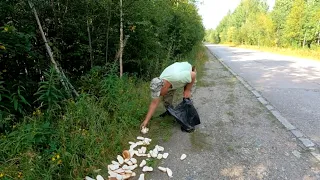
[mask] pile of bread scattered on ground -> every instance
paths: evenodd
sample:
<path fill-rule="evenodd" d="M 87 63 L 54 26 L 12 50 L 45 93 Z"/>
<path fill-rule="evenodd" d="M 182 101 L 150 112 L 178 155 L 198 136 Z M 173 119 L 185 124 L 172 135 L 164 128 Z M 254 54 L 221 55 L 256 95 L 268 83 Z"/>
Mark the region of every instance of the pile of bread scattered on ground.
<path fill-rule="evenodd" d="M 125 180 L 138 175 L 133 171 L 137 168 L 142 168 L 142 172 L 139 176 L 139 180 L 145 180 L 145 173 L 151 172 L 153 171 L 153 167 L 148 166 L 147 163 L 151 158 L 159 159 L 166 159 L 170 155 L 166 152 L 164 152 L 164 147 L 157 145 L 151 150 L 147 151 L 147 147 L 152 140 L 146 137 L 138 136 L 137 138 L 138 142 L 129 142 L 130 146 L 129 150 L 124 150 L 122 154 L 117 156 L 117 161 L 112 161 L 112 164 L 108 165 L 108 180 Z M 163 172 L 166 173 L 169 177 L 173 177 L 172 170 L 167 167 L 160 167 L 159 165 L 158 169 Z M 134 156 L 141 157 L 145 157 L 148 159 L 143 159 L 139 164 L 138 160 Z M 97 175 L 96 180 L 105 180 L 101 175 Z M 186 159 L 186 154 L 182 154 L 180 158 L 182 160 Z M 86 175 L 85 180 L 94 180 L 94 179 Z M 144 135 L 148 132 L 147 128 L 141 131 Z"/>

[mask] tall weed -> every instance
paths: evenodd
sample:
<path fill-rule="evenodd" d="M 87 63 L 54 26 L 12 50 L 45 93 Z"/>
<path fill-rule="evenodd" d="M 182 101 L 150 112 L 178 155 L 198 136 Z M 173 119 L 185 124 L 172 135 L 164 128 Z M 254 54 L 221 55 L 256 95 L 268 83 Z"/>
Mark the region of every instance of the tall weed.
<path fill-rule="evenodd" d="M 45 72 L 44 75 L 45 80 L 39 83 L 39 88 L 37 92 L 34 95 L 39 96 L 36 101 L 36 102 L 40 102 L 42 107 L 45 109 L 50 110 L 59 109 L 61 108 L 59 104 L 59 103 L 64 97 L 63 92 L 60 88 L 60 83 L 59 78 L 54 68 L 51 68 L 49 72 Z"/>

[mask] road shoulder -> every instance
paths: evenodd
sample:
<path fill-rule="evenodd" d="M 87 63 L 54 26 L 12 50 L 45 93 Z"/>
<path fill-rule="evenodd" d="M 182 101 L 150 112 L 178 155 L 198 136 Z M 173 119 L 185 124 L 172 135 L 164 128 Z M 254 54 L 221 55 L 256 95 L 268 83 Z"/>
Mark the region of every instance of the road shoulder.
<path fill-rule="evenodd" d="M 320 165 L 315 159 L 296 137 L 285 128 L 269 111 L 233 74 L 208 52 L 209 60 L 205 66 L 206 75 L 199 82 L 193 100 L 200 116 L 202 124 L 198 126 L 195 132 L 190 134 L 181 132 L 177 124 L 171 138 L 168 142 L 162 144 L 169 153 L 168 159 L 162 161 L 159 166 L 169 167 L 173 172 L 173 179 L 282 179 L 320 179 Z M 162 179 L 167 179 L 167 175 L 156 170 L 149 175 L 153 180 Z M 187 158 L 182 161 L 179 159 L 182 153 L 187 154 Z"/>

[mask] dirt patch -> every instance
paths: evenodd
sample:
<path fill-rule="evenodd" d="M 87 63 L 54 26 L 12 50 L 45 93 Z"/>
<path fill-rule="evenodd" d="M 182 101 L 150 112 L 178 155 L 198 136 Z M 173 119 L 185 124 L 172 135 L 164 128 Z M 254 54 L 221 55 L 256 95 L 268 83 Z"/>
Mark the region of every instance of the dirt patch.
<path fill-rule="evenodd" d="M 201 119 L 201 125 L 197 126 L 196 131 L 190 134 L 181 132 L 177 123 L 173 128 L 172 136 L 169 141 L 162 144 L 170 154 L 168 158 L 158 165 L 171 168 L 173 172 L 173 179 L 181 180 L 210 179 L 303 179 L 320 179 L 320 165 L 310 154 L 306 152 L 295 138 L 287 131 L 283 127 L 255 97 L 217 60 L 208 52 L 209 60 L 205 66 L 205 74 L 203 78 L 199 80 L 198 85 L 193 97 L 194 104 L 197 109 Z M 147 177 L 156 180 L 168 179 L 166 175 L 156 170 Z M 179 159 L 182 153 L 187 154 L 187 158 L 183 161 Z M 300 151 L 302 156 L 297 157 L 291 152 Z"/>

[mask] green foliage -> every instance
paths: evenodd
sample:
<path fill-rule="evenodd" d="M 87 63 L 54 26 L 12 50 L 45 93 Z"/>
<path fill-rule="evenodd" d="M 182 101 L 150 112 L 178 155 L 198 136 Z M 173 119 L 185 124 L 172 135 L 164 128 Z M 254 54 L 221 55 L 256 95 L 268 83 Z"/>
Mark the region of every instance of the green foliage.
<path fill-rule="evenodd" d="M 283 46 L 285 44 L 285 40 L 284 36 L 285 32 L 284 31 L 286 20 L 292 6 L 292 4 L 293 0 L 277 0 L 275 3 L 275 5 L 271 13 L 271 17 L 273 22 L 274 22 L 276 38 L 275 39 L 276 44 L 279 48 L 279 46 Z"/>
<path fill-rule="evenodd" d="M 50 123 L 48 122 L 43 122 L 39 123 L 35 121 L 31 123 L 24 123 L 20 125 L 16 125 L 16 130 L 8 134 L 5 138 L 1 139 L 1 145 L 3 152 L 1 156 L 1 161 L 3 161 L 8 158 L 11 158 L 17 155 L 21 152 L 32 149 L 35 151 L 40 151 L 46 149 L 46 145 L 50 140 L 51 142 L 51 136 L 52 138 L 54 133 L 54 129 L 50 127 Z"/>
<path fill-rule="evenodd" d="M 45 0 L 33 1 L 46 37 L 53 52 L 53 57 L 79 92 L 81 96 L 76 99 L 69 99 L 61 83 L 60 77 L 52 68 L 48 71 L 51 62 L 48 56 L 34 16 L 26 1 L 18 0 L 9 1 L 0 1 L 0 86 L 0 174 L 4 173 L 4 179 L 81 179 L 86 175 L 95 175 L 94 170 L 105 167 L 108 162 L 123 150 L 129 140 L 138 134 L 139 125 L 146 112 L 150 101 L 149 82 L 144 82 L 157 75 L 168 65 L 176 61 L 186 60 L 197 65 L 200 70 L 203 60 L 196 61 L 197 58 L 202 58 L 204 54 L 199 53 L 199 43 L 203 40 L 204 30 L 195 5 L 191 1 L 181 0 L 176 1 L 166 0 L 129 0 L 123 1 L 124 22 L 124 35 L 128 37 L 123 55 L 125 76 L 118 78 L 118 62 L 114 60 L 119 47 L 119 1 L 103 0 L 69 1 L 62 0 L 52 1 Z M 92 40 L 92 62 L 89 50 L 89 32 Z"/>
<path fill-rule="evenodd" d="M 95 177 L 97 175 L 95 170 L 102 169 L 100 173 L 107 178 L 107 166 L 123 149 L 128 147 L 127 141 L 134 141 L 139 132 L 139 126 L 141 121 L 144 117 L 150 102 L 149 82 L 145 82 L 134 76 L 125 75 L 121 78 L 111 74 L 106 74 L 104 68 L 98 67 L 94 67 L 90 73 L 81 78 L 81 95 L 76 101 L 69 99 L 60 103 L 61 109 L 55 109 L 43 113 L 40 109 L 36 109 L 33 115 L 25 116 L 24 121 L 13 125 L 12 130 L 0 135 L 0 145 L 1 149 L 0 158 L 0 173 L 5 174 L 5 178 L 10 179 L 22 178 L 29 179 L 81 179 L 87 175 Z M 197 66 L 198 73 L 201 74 L 201 70 L 206 59 L 205 51 L 205 47 L 197 45 L 187 55 L 175 60 L 180 61 L 187 60 Z M 166 122 L 154 122 L 151 127 L 156 134 L 161 138 L 167 138 L 171 135 L 168 129 L 173 126 L 172 119 L 167 119 Z M 48 81 L 55 76 L 52 70 L 47 74 L 46 81 Z"/>
<path fill-rule="evenodd" d="M 0 132 L 2 132 L 6 131 L 12 122 L 12 116 L 10 113 L 11 108 L 10 105 L 11 99 L 9 91 L 7 90 L 6 89 L 4 85 L 4 81 L 0 81 Z M 1 76 L 1 72 L 0 75 L 0 79 L 2 79 Z"/>
<path fill-rule="evenodd" d="M 8 94 L 8 90 L 5 89 L 4 85 L 4 81 L 0 81 L 0 105 L 1 111 L 3 114 L 2 110 L 3 111 L 9 112 L 10 111 L 8 107 L 6 107 L 7 105 L 8 104 L 4 102 L 5 100 L 6 99 L 10 101 L 11 101 L 11 97 Z M 2 119 L 1 116 L 0 118 Z"/>
<path fill-rule="evenodd" d="M 220 42 L 220 41 L 219 35 L 216 30 L 210 29 L 206 31 L 205 40 L 207 42 L 215 43 L 216 44 Z"/>
<path fill-rule="evenodd" d="M 27 108 L 31 106 L 25 97 L 26 95 L 26 90 L 21 84 L 20 86 L 21 83 L 13 85 L 13 89 L 16 89 L 16 91 L 11 92 L 4 87 L 4 81 L 0 81 L 0 131 L 1 131 L 3 125 L 8 123 L 9 122 L 5 120 L 7 116 L 11 116 L 14 114 L 18 116 L 24 115 Z"/>
<path fill-rule="evenodd" d="M 42 0 L 33 2 L 46 37 L 53 52 L 53 57 L 71 80 L 72 84 L 80 84 L 80 77 L 84 77 L 87 73 L 91 73 L 91 69 L 98 66 L 102 67 L 104 74 L 117 73 L 118 69 L 114 69 L 115 57 L 119 47 L 119 1 L 103 0 L 71 1 L 60 0 L 54 1 Z M 127 0 L 123 2 L 124 21 L 124 34 L 127 39 L 123 57 L 124 72 L 135 75 L 141 78 L 148 79 L 158 75 L 165 66 L 175 61 L 175 58 L 182 56 L 187 52 L 191 51 L 194 46 L 203 39 L 204 31 L 200 17 L 194 4 L 188 1 L 154 0 L 147 1 L 143 0 Z M 0 19 L 0 68 L 5 86 L 10 96 L 15 93 L 12 97 L 15 109 L 19 113 L 25 112 L 30 113 L 34 110 L 26 102 L 34 102 L 32 106 L 37 107 L 41 106 L 41 102 L 50 107 L 59 99 L 60 95 L 56 95 L 49 90 L 52 95 L 45 94 L 44 86 L 50 86 L 45 82 L 41 83 L 50 62 L 33 13 L 26 1 L 20 0 L 1 1 Z M 21 90 L 26 89 L 21 97 L 15 84 L 19 84 Z M 89 45 L 89 32 L 91 37 L 92 51 L 92 56 L 90 56 Z M 34 96 L 37 90 L 41 91 L 41 98 Z M 75 88 L 79 90 L 79 86 Z"/>
<path fill-rule="evenodd" d="M 276 0 L 275 5 L 271 12 L 268 10 L 268 6 L 264 0 L 242 0 L 238 7 L 233 12 L 229 12 L 222 20 L 215 30 L 208 30 L 206 38 L 207 41 L 217 43 L 230 43 L 234 44 L 266 46 L 291 47 L 307 47 L 311 48 L 311 44 L 319 46 L 320 36 L 320 25 L 319 20 L 320 4 L 320 0 L 312 0 L 308 1 L 302 0 Z"/>
<path fill-rule="evenodd" d="M 285 37 L 289 43 L 289 44 L 294 45 L 291 43 L 299 43 L 303 37 L 302 32 L 302 28 L 303 12 L 305 7 L 305 3 L 304 0 L 295 0 L 293 3 L 290 13 L 288 14 L 286 22 L 284 32 L 285 30 Z"/>
<path fill-rule="evenodd" d="M 146 112 L 148 103 L 150 99 L 146 94 L 149 94 L 148 83 L 143 83 L 136 78 L 124 76 L 120 79 L 112 75 L 107 75 L 100 87 L 101 95 L 98 99 L 96 96 L 83 93 L 76 103 L 72 100 L 65 101 L 63 114 L 59 115 L 51 111 L 52 115 L 45 115 L 40 112 L 36 112 L 31 118 L 26 118 L 24 122 L 16 125 L 14 131 L 0 138 L 0 144 L 3 152 L 0 158 L 0 167 L 6 169 L 6 173 L 11 172 L 17 172 L 14 168 L 14 164 L 18 164 L 25 176 L 31 179 L 73 179 L 77 177 L 83 177 L 89 173 L 92 173 L 95 168 L 104 166 L 117 154 L 121 152 L 130 137 L 135 137 L 130 133 L 139 133 L 138 131 L 134 132 L 133 129 L 137 130 L 140 122 Z M 60 163 L 52 153 L 59 154 L 61 162 Z M 25 157 L 30 159 L 24 162 Z"/>
<path fill-rule="evenodd" d="M 307 46 L 310 48 L 312 43 L 315 42 L 319 45 L 320 39 L 320 20 L 319 22 L 320 16 L 320 1 L 317 1 L 313 0 L 306 4 L 306 8 L 304 10 L 304 15 L 302 21 L 303 46 Z"/>
<path fill-rule="evenodd" d="M 39 88 L 35 95 L 38 96 L 37 100 L 35 101 L 39 101 L 44 108 L 50 110 L 56 108 L 60 109 L 60 107 L 59 103 L 63 98 L 64 97 L 61 90 L 59 89 L 62 88 L 58 86 L 60 85 L 59 79 L 60 79 L 55 70 L 53 69 L 55 68 L 50 68 L 50 72 L 49 73 L 45 72 L 44 75 L 44 79 L 43 81 L 39 83 Z"/>
<path fill-rule="evenodd" d="M 124 19 L 127 19 L 128 23 L 126 26 L 131 30 L 126 33 L 130 35 L 125 50 L 125 59 L 129 59 L 124 62 L 125 69 L 130 73 L 134 72 L 143 77 L 149 79 L 158 75 L 163 68 L 174 61 L 174 59 L 190 51 L 197 43 L 202 41 L 204 34 L 204 29 L 202 25 L 201 18 L 198 14 L 195 5 L 186 1 L 180 1 L 176 4 L 169 0 L 152 1 L 138 0 L 134 1 L 135 2 L 126 1 L 130 6 L 127 11 L 140 13 L 130 13 L 130 16 L 125 16 Z"/>
<path fill-rule="evenodd" d="M 13 104 L 13 109 L 19 113 L 23 114 L 24 112 L 24 106 L 30 106 L 30 105 L 24 97 L 24 93 L 26 90 L 23 86 L 19 84 L 15 84 L 13 87 L 17 89 L 17 91 L 12 93 L 10 98 L 11 100 L 12 106 Z"/>

